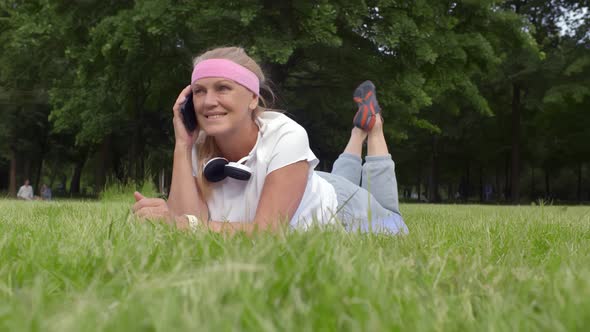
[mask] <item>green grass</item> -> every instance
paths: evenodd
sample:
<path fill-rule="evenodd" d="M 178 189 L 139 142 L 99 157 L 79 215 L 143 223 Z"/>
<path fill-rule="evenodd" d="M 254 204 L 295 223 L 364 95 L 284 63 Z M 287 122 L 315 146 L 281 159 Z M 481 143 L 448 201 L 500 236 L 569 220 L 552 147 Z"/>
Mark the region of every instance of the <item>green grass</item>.
<path fill-rule="evenodd" d="M 107 200 L 100 202 L 25 202 L 0 199 L 0 330 L 81 331 L 153 331 L 195 330 L 310 331 L 314 330 L 417 331 L 431 330 L 440 331 L 562 331 L 583 330 L 590 325 L 590 207 L 525 207 L 402 205 L 411 235 L 396 238 L 316 231 L 288 235 L 226 238 L 213 234 L 193 234 L 176 231 L 165 225 L 135 222 L 129 214 L 130 202 Z"/>

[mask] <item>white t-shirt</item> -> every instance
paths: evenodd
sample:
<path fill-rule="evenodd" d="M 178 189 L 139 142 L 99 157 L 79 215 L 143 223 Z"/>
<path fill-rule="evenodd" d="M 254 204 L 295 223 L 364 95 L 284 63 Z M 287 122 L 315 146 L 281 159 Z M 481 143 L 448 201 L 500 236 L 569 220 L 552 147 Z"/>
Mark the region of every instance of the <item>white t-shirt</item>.
<path fill-rule="evenodd" d="M 256 121 L 259 128 L 258 139 L 253 149 L 249 154 L 250 158 L 245 163 L 253 172 L 251 178 L 247 181 L 236 180 L 228 177 L 218 183 L 211 183 L 211 194 L 207 202 L 211 220 L 218 221 L 243 222 L 253 221 L 262 191 L 266 176 L 275 170 L 306 159 L 310 164 L 308 179 L 305 191 L 299 206 L 290 222 L 290 226 L 304 229 L 316 222 L 322 224 L 335 222 L 333 216 L 337 208 L 337 197 L 333 186 L 317 174 L 313 169 L 318 165 L 319 161 L 310 149 L 306 130 L 300 125 L 283 114 L 277 112 L 267 111 L 262 113 Z M 196 144 L 192 152 L 193 174 L 196 174 L 197 167 L 196 158 Z"/>
<path fill-rule="evenodd" d="M 33 190 L 32 186 L 28 185 L 24 185 L 20 187 L 18 193 L 17 192 L 17 197 L 29 200 L 33 199 Z"/>

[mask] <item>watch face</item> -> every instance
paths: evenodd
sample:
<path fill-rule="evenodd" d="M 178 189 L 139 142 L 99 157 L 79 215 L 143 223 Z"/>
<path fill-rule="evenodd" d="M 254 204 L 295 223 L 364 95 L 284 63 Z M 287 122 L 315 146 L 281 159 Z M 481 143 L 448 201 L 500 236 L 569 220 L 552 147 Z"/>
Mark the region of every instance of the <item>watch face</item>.
<path fill-rule="evenodd" d="M 189 223 L 189 227 L 193 229 L 197 228 L 199 225 L 199 221 L 197 217 L 193 215 L 185 215 L 188 219 Z"/>

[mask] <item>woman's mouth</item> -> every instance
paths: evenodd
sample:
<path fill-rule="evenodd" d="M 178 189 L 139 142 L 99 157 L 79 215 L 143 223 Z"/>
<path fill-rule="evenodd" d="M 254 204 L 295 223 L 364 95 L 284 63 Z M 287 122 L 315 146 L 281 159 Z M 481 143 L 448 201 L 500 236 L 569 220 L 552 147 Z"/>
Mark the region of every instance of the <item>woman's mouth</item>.
<path fill-rule="evenodd" d="M 213 114 L 209 115 L 205 115 L 206 119 L 216 119 L 221 118 L 227 115 L 225 114 Z"/>

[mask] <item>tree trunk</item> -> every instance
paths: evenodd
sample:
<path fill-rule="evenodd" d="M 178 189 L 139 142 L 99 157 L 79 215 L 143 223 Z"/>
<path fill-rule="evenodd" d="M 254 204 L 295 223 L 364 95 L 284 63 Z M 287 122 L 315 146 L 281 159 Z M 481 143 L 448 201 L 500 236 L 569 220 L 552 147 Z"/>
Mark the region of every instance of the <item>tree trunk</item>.
<path fill-rule="evenodd" d="M 24 179 L 26 180 L 29 179 L 31 186 L 33 182 L 31 180 L 31 161 L 30 159 L 25 157 L 24 159 L 25 159 L 23 170 Z"/>
<path fill-rule="evenodd" d="M 17 156 L 16 152 L 12 147 L 10 150 L 11 158 L 10 163 L 9 184 L 9 195 L 12 197 L 16 197 L 17 191 L 16 186 L 17 188 L 17 180 L 16 176 L 17 172 Z"/>
<path fill-rule="evenodd" d="M 577 181 L 577 199 L 578 203 L 581 203 L 582 201 L 582 169 L 583 165 L 581 162 L 578 164 Z"/>
<path fill-rule="evenodd" d="M 34 183 L 33 187 L 40 193 L 40 187 L 42 180 L 43 169 L 44 159 L 46 151 L 46 144 L 42 142 L 41 150 L 39 154 L 39 159 L 36 167 L 36 171 Z"/>
<path fill-rule="evenodd" d="M 143 161 L 144 157 L 143 126 L 144 126 L 142 104 L 137 103 L 136 107 L 137 107 L 135 119 L 135 125 L 133 131 L 132 144 L 130 152 L 130 167 L 132 180 L 137 184 L 141 185 L 144 178 L 144 165 Z"/>
<path fill-rule="evenodd" d="M 297 65 L 304 56 L 304 52 L 300 49 L 296 49 L 289 58 L 285 64 L 269 64 L 268 69 L 270 76 L 274 85 L 279 86 L 283 85 L 287 79 L 292 68 Z M 273 3 L 273 0 L 268 3 Z"/>
<path fill-rule="evenodd" d="M 533 201 L 535 200 L 535 179 L 534 166 L 531 166 L 531 181 L 530 196 L 530 200 Z"/>
<path fill-rule="evenodd" d="M 452 189 L 452 184 L 453 183 L 449 182 L 447 188 L 447 201 L 449 201 L 453 200 L 454 197 Z"/>
<path fill-rule="evenodd" d="M 99 151 L 98 162 L 96 166 L 95 181 L 95 191 L 98 195 L 104 188 L 106 181 L 106 170 L 110 165 L 110 161 L 111 136 L 109 135 L 104 138 Z"/>
<path fill-rule="evenodd" d="M 549 171 L 546 167 L 545 172 L 545 198 L 549 199 L 551 195 L 550 188 L 550 178 Z"/>
<path fill-rule="evenodd" d="M 41 154 L 40 157 L 37 168 L 37 173 L 36 175 L 34 188 L 38 188 L 37 189 L 40 193 L 40 187 L 42 172 L 44 158 L 44 154 Z"/>
<path fill-rule="evenodd" d="M 138 128 L 137 124 L 136 124 L 133 130 L 133 135 L 131 139 L 131 147 L 129 151 L 130 155 L 129 156 L 129 175 L 132 180 L 133 180 L 137 179 L 137 175 L 136 173 L 137 169 L 136 164 L 137 166 L 137 161 L 139 157 L 139 149 L 138 134 L 140 129 Z"/>
<path fill-rule="evenodd" d="M 52 173 L 50 177 L 49 183 L 49 187 L 52 188 L 53 188 L 56 176 L 55 172 L 50 172 Z"/>
<path fill-rule="evenodd" d="M 464 188 L 465 193 L 464 197 L 464 201 L 467 202 L 470 196 L 471 192 L 470 173 L 470 163 L 468 159 L 466 166 L 466 171 L 465 190 Z"/>
<path fill-rule="evenodd" d="M 504 200 L 507 201 L 510 199 L 511 195 L 510 191 L 511 185 L 510 163 L 509 157 L 510 158 L 509 154 L 507 154 L 505 160 L 505 184 L 503 192 L 504 194 Z"/>
<path fill-rule="evenodd" d="M 483 174 L 484 172 L 483 165 L 480 164 L 479 175 L 479 195 L 480 203 L 483 203 L 484 201 L 484 193 Z"/>
<path fill-rule="evenodd" d="M 431 167 L 431 171 L 429 185 L 429 201 L 432 202 L 436 202 L 436 203 L 440 202 L 439 187 L 439 171 L 438 142 L 437 137 L 433 135 L 431 142 L 432 146 Z"/>
<path fill-rule="evenodd" d="M 113 166 L 114 172 L 118 182 L 121 184 L 127 184 L 127 180 L 129 175 L 126 171 L 123 163 L 122 162 L 123 157 L 116 149 L 112 152 L 114 153 L 113 160 Z"/>
<path fill-rule="evenodd" d="M 74 171 L 70 185 L 70 195 L 77 194 L 81 193 L 80 192 L 80 182 L 82 170 L 85 163 L 85 158 L 83 159 L 78 161 L 75 165 Z"/>
<path fill-rule="evenodd" d="M 47 152 L 47 148 L 49 136 L 49 130 L 46 130 L 44 126 L 45 133 L 40 143 L 40 149 L 39 158 L 37 166 L 37 172 L 34 184 L 34 188 L 37 188 L 39 191 L 40 194 L 40 186 L 42 179 L 42 171 L 44 162 L 44 158 Z"/>
<path fill-rule="evenodd" d="M 520 197 L 520 192 L 519 188 L 520 180 L 520 148 L 521 114 L 520 100 L 521 88 L 516 82 L 513 85 L 512 112 L 512 141 L 511 186 L 511 201 L 516 204 L 519 203 Z"/>
<path fill-rule="evenodd" d="M 67 176 L 64 174 L 62 174 L 61 177 L 61 183 L 59 184 L 59 188 L 58 188 L 60 193 L 64 195 L 68 192 L 67 185 Z"/>
<path fill-rule="evenodd" d="M 145 104 L 148 97 L 148 93 L 151 82 L 149 79 L 144 79 L 136 88 L 135 99 L 133 103 L 134 110 L 135 126 L 133 131 L 132 152 L 132 157 L 130 162 L 132 177 L 136 184 L 141 186 L 145 177 L 144 157 L 145 147 L 144 129 L 145 123 Z"/>
<path fill-rule="evenodd" d="M 501 189 L 500 182 L 500 174 L 499 176 L 500 170 L 499 171 L 500 166 L 496 164 L 495 169 L 495 186 L 493 194 L 494 198 L 495 196 L 495 200 L 497 203 L 500 199 L 500 187 Z"/>
<path fill-rule="evenodd" d="M 422 191 L 421 184 L 422 186 L 421 179 L 422 179 L 421 174 L 421 170 L 418 177 L 417 191 L 418 197 L 418 201 L 421 201 L 422 195 Z"/>

